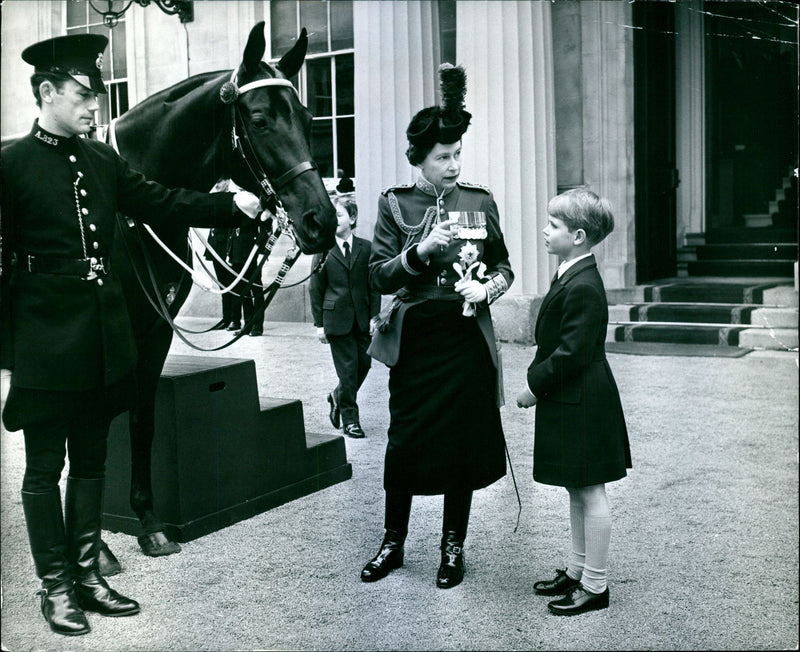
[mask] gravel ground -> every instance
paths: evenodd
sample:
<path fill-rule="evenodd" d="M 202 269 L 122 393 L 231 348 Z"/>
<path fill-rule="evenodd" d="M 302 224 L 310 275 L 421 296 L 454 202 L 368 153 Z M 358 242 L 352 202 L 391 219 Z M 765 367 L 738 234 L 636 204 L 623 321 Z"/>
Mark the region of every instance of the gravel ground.
<path fill-rule="evenodd" d="M 614 521 L 609 565 L 611 608 L 569 619 L 548 615 L 545 597 L 535 596 L 530 585 L 563 565 L 569 547 L 568 500 L 565 490 L 532 483 L 533 411 L 518 410 L 513 402 L 533 353 L 529 347 L 506 344 L 503 349 L 507 403 L 501 413 L 524 510 L 516 533 L 517 501 L 510 475 L 475 495 L 466 551 L 467 575 L 461 586 L 445 591 L 435 588 L 442 497 L 415 497 L 404 567 L 376 584 L 363 584 L 358 577 L 362 566 L 377 550 L 382 534 L 382 466 L 388 422 L 387 392 L 388 370 L 376 362 L 359 396 L 366 440 L 345 440 L 353 478 L 183 545 L 183 553 L 159 559 L 142 556 L 134 537 L 106 532 L 104 536 L 125 568 L 110 584 L 143 604 L 140 616 L 115 620 L 90 614 L 91 634 L 67 639 L 51 633 L 38 611 L 36 580 L 28 548 L 19 496 L 24 463 L 21 433 L 2 432 L 0 499 L 2 523 L 2 650 L 11 650 L 579 650 L 761 650 L 798 649 L 798 352 L 754 352 L 739 358 L 608 355 L 621 392 L 631 438 L 634 467 L 625 480 L 609 485 Z M 211 354 L 194 351 L 176 340 L 171 353 L 256 359 L 260 395 L 302 399 L 307 431 L 330 432 L 325 396 L 336 382 L 328 350 L 315 339 L 312 325 L 270 322 L 263 338 L 244 338 L 231 349 Z M 195 339 L 205 346 L 220 344 L 227 335 L 215 332 Z"/>

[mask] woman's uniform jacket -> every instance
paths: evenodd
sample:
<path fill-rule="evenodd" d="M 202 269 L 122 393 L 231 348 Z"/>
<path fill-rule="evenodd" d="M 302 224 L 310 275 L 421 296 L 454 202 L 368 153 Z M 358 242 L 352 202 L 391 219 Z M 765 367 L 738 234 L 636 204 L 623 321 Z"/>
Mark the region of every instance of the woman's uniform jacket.
<path fill-rule="evenodd" d="M 535 327 L 536 355 L 527 372 L 527 383 L 531 392 L 537 397 L 534 452 L 534 479 L 545 484 L 577 487 L 603 483 L 623 478 L 631 464 L 629 441 L 618 389 L 606 357 L 604 345 L 608 321 L 608 309 L 605 289 L 593 255 L 574 264 L 554 283 L 542 302 Z"/>
<path fill-rule="evenodd" d="M 462 300 L 453 287 L 459 277 L 453 266 L 466 242 L 472 243 L 478 249 L 478 257 L 486 266 L 485 277 L 479 280 L 486 285 L 488 300 L 477 306 L 477 321 L 488 347 L 493 364 L 498 367 L 497 343 L 488 306 L 507 291 L 514 278 L 508 259 L 508 254 L 500 228 L 497 206 L 489 189 L 482 186 L 460 182 L 437 197 L 435 188 L 422 176 L 415 183 L 386 188 L 379 197 L 378 216 L 373 239 L 370 263 L 370 283 L 382 294 L 394 294 L 399 298 L 394 302 L 392 314 L 384 316 L 383 337 L 374 339 L 369 354 L 391 367 L 396 363 L 400 350 L 403 317 L 408 308 L 426 300 Z M 473 212 L 485 215 L 485 231 L 468 240 L 454 238 L 449 246 L 432 254 L 427 264 L 421 262 L 416 249 L 425 234 L 425 222 L 447 220 L 451 212 Z"/>

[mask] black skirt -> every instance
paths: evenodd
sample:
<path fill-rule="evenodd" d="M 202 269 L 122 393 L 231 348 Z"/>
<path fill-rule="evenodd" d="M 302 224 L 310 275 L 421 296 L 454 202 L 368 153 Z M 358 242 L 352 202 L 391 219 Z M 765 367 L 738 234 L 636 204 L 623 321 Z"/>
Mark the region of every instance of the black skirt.
<path fill-rule="evenodd" d="M 505 475 L 505 444 L 499 409 L 496 403 L 496 371 L 475 318 L 461 316 L 461 301 L 428 301 L 411 308 L 405 313 L 399 360 L 390 373 L 390 423 L 385 461 L 384 486 L 387 491 L 401 491 L 421 495 L 429 495 L 484 488 Z"/>

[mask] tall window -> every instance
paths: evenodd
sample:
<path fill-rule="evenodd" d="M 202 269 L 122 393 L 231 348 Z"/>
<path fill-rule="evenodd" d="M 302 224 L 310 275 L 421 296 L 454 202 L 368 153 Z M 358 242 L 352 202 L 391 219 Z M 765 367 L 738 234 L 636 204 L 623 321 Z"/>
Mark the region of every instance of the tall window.
<path fill-rule="evenodd" d="M 101 125 L 108 125 L 111 119 L 117 117 L 129 109 L 128 94 L 126 49 L 126 24 L 123 16 L 112 30 L 104 26 L 101 15 L 94 11 L 87 0 L 67 0 L 67 34 L 91 33 L 104 35 L 109 38 L 109 44 L 104 54 L 103 60 L 102 77 L 108 90 L 108 94 L 98 96 L 100 106 L 97 122 Z"/>
<path fill-rule="evenodd" d="M 305 65 L 295 81 L 305 104 L 313 114 L 312 135 L 312 153 L 321 175 L 328 178 L 355 177 L 354 154 L 353 7 L 353 0 L 272 0 L 270 4 L 272 53 L 273 60 L 277 61 L 294 43 L 303 26 L 307 29 L 309 36 L 308 52 Z"/>

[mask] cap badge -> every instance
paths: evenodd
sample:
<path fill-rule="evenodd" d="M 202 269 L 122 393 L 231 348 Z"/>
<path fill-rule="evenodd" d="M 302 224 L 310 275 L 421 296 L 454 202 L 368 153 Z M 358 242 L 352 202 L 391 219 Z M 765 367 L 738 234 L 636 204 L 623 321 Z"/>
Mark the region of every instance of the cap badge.
<path fill-rule="evenodd" d="M 97 58 L 95 62 L 96 67 L 100 70 L 102 70 L 103 62 L 103 53 L 99 51 Z"/>

